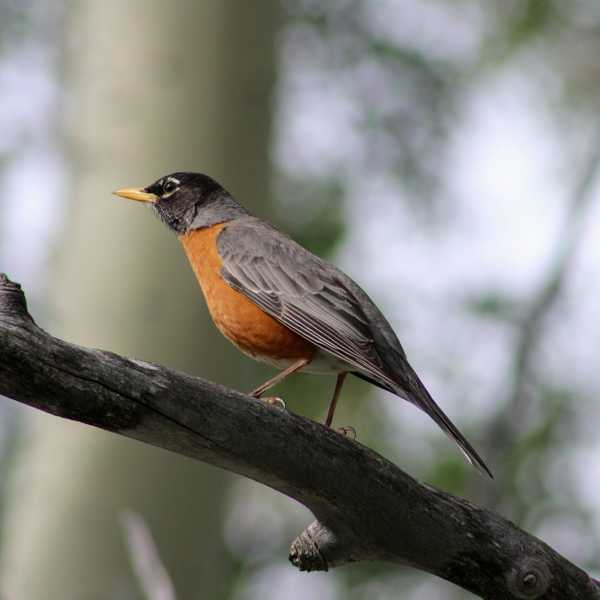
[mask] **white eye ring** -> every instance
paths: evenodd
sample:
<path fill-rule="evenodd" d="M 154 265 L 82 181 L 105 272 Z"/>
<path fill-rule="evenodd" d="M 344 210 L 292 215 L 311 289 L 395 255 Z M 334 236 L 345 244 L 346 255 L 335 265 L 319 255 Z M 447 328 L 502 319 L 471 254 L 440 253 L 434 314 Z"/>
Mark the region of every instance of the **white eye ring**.
<path fill-rule="evenodd" d="M 166 197 L 171 195 L 173 193 L 178 189 L 179 182 L 173 178 L 169 178 L 163 183 L 162 188 L 163 192 L 162 197 Z"/>

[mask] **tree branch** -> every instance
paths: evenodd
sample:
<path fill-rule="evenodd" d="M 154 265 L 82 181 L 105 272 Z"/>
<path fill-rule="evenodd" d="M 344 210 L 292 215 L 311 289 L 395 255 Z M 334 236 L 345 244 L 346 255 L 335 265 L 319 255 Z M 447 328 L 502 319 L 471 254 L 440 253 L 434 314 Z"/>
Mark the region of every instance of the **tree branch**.
<path fill-rule="evenodd" d="M 585 573 L 542 542 L 496 514 L 417 481 L 369 449 L 317 423 L 263 403 L 238 392 L 157 365 L 129 359 L 108 352 L 74 346 L 46 334 L 29 316 L 21 288 L 0 274 L 0 393 L 51 414 L 92 425 L 216 465 L 263 483 L 299 501 L 311 510 L 317 519 L 293 542 L 289 559 L 301 570 L 323 570 L 359 560 L 381 560 L 410 565 L 443 578 L 489 600 L 536 599 L 600 599 L 600 587 Z"/>

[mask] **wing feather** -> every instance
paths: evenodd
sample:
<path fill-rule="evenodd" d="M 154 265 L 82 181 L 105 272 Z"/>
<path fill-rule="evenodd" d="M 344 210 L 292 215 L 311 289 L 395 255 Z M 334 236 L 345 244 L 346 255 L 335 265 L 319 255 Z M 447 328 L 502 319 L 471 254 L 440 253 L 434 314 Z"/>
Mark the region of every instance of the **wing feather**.
<path fill-rule="evenodd" d="M 324 262 L 266 223 L 252 217 L 243 217 L 224 227 L 218 238 L 218 249 L 222 260 L 221 275 L 232 288 L 245 295 L 264 311 L 323 351 L 348 364 L 349 370 L 413 403 L 427 413 L 459 446 L 469 461 L 481 471 L 491 475 L 490 471 L 475 450 L 437 405 L 407 361 L 401 345 L 387 321 L 368 297 L 353 281 L 331 265 Z"/>
<path fill-rule="evenodd" d="M 396 383 L 385 373 L 383 362 L 378 354 L 369 323 L 359 303 L 337 270 L 286 238 L 285 243 L 279 238 L 281 234 L 262 222 L 253 220 L 246 225 L 238 224 L 225 228 L 218 238 L 219 250 L 222 260 L 222 277 L 235 289 L 248 297 L 266 312 L 295 332 L 338 359 L 348 363 L 350 367 L 361 371 L 388 386 L 394 387 Z"/>

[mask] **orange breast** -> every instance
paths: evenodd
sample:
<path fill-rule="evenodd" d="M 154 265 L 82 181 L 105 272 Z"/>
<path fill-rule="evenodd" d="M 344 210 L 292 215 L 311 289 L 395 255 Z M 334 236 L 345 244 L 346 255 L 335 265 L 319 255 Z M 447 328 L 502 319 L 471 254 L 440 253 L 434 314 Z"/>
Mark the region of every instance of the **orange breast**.
<path fill-rule="evenodd" d="M 243 352 L 257 359 L 279 364 L 303 358 L 311 360 L 317 351 L 315 347 L 264 312 L 242 294 L 232 289 L 220 276 L 222 262 L 217 250 L 217 236 L 227 223 L 223 223 L 209 228 L 194 230 L 179 237 L 205 297 L 209 311 L 218 329 Z"/>

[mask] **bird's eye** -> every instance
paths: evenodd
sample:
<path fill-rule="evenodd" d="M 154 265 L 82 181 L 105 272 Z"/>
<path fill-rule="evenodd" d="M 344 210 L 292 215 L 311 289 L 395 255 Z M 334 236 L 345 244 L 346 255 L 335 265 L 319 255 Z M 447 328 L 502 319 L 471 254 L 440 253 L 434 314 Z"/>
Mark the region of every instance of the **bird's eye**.
<path fill-rule="evenodd" d="M 167 195 L 172 193 L 173 192 L 177 189 L 177 185 L 175 181 L 169 179 L 164 182 L 164 183 L 162 187 L 163 191 L 163 195 Z"/>

